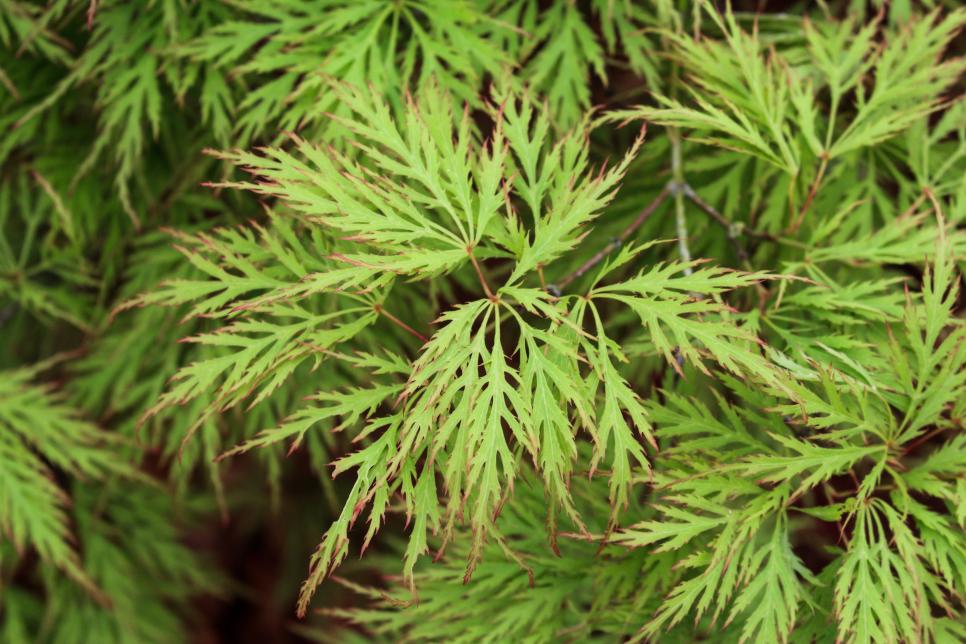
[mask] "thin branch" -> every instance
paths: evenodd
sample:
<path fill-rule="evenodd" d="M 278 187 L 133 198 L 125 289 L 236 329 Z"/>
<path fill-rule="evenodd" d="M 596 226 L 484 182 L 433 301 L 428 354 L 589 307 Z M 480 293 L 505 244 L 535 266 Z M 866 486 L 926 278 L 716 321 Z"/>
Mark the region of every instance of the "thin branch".
<path fill-rule="evenodd" d="M 718 223 L 735 235 L 743 235 L 760 240 L 789 245 L 799 248 L 808 248 L 805 244 L 789 238 L 780 237 L 768 232 L 757 230 L 740 223 L 732 222 L 699 196 L 690 185 L 686 184 L 683 189 L 686 197 Z"/>
<path fill-rule="evenodd" d="M 949 428 L 943 427 L 939 427 L 921 436 L 904 448 L 901 455 L 903 456 L 907 455 L 923 444 L 947 430 Z"/>
<path fill-rule="evenodd" d="M 99 0 L 90 0 L 90 2 L 86 14 L 86 26 L 89 31 L 93 29 L 93 25 L 98 8 Z"/>
<path fill-rule="evenodd" d="M 481 285 L 488 299 L 493 300 L 495 297 L 483 273 L 481 268 L 470 247 L 467 250 L 472 264 L 475 270 Z"/>
<path fill-rule="evenodd" d="M 16 101 L 21 100 L 21 96 L 16 86 L 7 74 L 0 67 L 0 85 L 4 86 L 10 93 Z"/>
<path fill-rule="evenodd" d="M 688 235 L 683 188 L 685 184 L 681 156 L 681 144 L 679 132 L 674 128 L 669 128 L 668 133 L 671 145 L 671 156 L 672 174 L 674 185 L 676 233 L 677 231 L 679 254 L 682 262 L 686 264 L 691 262 L 691 255 L 687 239 Z M 686 266 L 683 272 L 687 277 L 693 272 L 690 266 Z"/>
<path fill-rule="evenodd" d="M 626 241 L 656 210 L 670 194 L 670 186 L 666 185 L 650 204 L 639 214 L 635 220 L 624 229 L 618 237 L 618 240 L 622 243 Z"/>
<path fill-rule="evenodd" d="M 928 186 L 922 190 L 927 198 L 928 198 L 932 205 L 939 225 L 939 232 L 941 237 L 940 242 L 944 241 L 944 236 L 945 232 L 943 224 L 944 218 L 943 212 L 940 204 L 933 191 Z"/>
<path fill-rule="evenodd" d="M 829 157 L 827 153 L 823 152 L 820 165 L 817 173 L 810 187 L 805 201 L 800 209 L 796 218 L 792 223 L 790 230 L 791 233 L 796 233 L 803 222 L 806 214 L 812 204 L 824 177 L 829 161 Z"/>
<path fill-rule="evenodd" d="M 606 256 L 619 247 L 648 219 L 667 198 L 671 193 L 671 185 L 666 185 L 660 192 L 618 236 L 614 238 L 604 247 L 572 273 L 563 278 L 556 286 L 557 289 L 563 289 L 601 262 Z"/>
<path fill-rule="evenodd" d="M 385 317 L 394 324 L 421 340 L 423 343 L 427 343 L 429 339 L 395 316 L 387 311 L 380 305 L 375 305 L 374 309 L 378 315 L 379 314 Z"/>
<path fill-rule="evenodd" d="M 690 185 L 686 184 L 682 187 L 684 193 L 696 206 L 724 228 L 735 249 L 737 255 L 746 270 L 750 270 L 750 256 L 744 244 L 739 237 L 743 235 L 755 236 L 760 238 L 773 239 L 770 234 L 748 229 L 741 224 L 734 223 L 719 212 L 712 206 L 697 195 Z"/>

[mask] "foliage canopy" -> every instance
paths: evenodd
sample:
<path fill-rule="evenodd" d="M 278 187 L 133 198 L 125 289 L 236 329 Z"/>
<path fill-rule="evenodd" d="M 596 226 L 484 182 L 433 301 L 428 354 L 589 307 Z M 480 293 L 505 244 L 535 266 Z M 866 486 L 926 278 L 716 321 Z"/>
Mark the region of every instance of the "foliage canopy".
<path fill-rule="evenodd" d="M 207 619 L 204 601 L 239 602 L 235 569 L 199 543 L 245 532 L 274 535 L 298 565 L 278 575 L 279 602 L 302 618 L 293 630 L 309 640 L 528 641 L 953 642 L 966 640 L 966 329 L 960 281 L 966 255 L 966 103 L 962 98 L 964 9 L 944 1 L 738 2 L 635 0 L 191 0 L 0 0 L 0 329 L 6 349 L 0 357 L 0 632 L 4 641 L 179 642 Z M 277 590 L 255 589 L 259 603 Z"/>

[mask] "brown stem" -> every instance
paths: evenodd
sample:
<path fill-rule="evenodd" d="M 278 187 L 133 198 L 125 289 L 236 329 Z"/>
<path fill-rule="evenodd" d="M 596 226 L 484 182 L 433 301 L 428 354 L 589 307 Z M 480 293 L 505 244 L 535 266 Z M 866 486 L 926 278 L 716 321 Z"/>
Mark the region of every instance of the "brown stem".
<path fill-rule="evenodd" d="M 384 316 L 391 322 L 419 339 L 424 343 L 429 342 L 428 338 L 417 331 L 407 324 L 402 321 L 398 318 L 384 309 L 381 305 L 375 305 L 374 309 L 376 313 Z"/>
<path fill-rule="evenodd" d="M 488 299 L 493 300 L 495 297 L 486 279 L 478 262 L 473 253 L 472 247 L 468 247 L 467 250 L 472 264 L 475 270 L 481 285 Z"/>
<path fill-rule="evenodd" d="M 903 449 L 902 453 L 903 457 L 911 452 L 937 435 L 947 430 L 947 428 L 943 427 L 939 427 L 923 435 Z"/>
<path fill-rule="evenodd" d="M 940 236 L 943 236 L 945 231 L 942 225 L 942 222 L 944 218 L 942 208 L 933 191 L 928 186 L 922 190 L 931 203 L 934 209 L 937 219 L 940 223 L 939 230 Z"/>
<path fill-rule="evenodd" d="M 790 229 L 790 233 L 795 233 L 801 224 L 817 193 L 827 168 L 829 161 L 829 157 L 827 153 L 822 153 L 821 162 L 816 176 L 811 185 L 805 201 L 800 209 L 798 214 Z"/>
<path fill-rule="evenodd" d="M 585 262 L 576 270 L 562 279 L 556 287 L 562 289 L 583 275 L 598 264 L 610 253 L 625 242 L 657 209 L 667 198 L 671 194 L 670 185 L 664 187 L 651 203 L 643 209 L 635 219 L 614 239 Z"/>
<path fill-rule="evenodd" d="M 697 206 L 718 223 L 727 229 L 732 229 L 734 224 L 707 202 L 702 199 L 688 184 L 684 189 L 686 196 Z M 742 226 L 741 230 L 741 234 L 769 241 L 781 241 L 773 235 L 769 233 Z"/>
<path fill-rule="evenodd" d="M 622 242 L 626 241 L 656 210 L 670 194 L 670 188 L 666 185 L 659 194 L 655 198 L 621 233 L 617 238 Z"/>
<path fill-rule="evenodd" d="M 93 29 L 93 25 L 96 14 L 97 13 L 99 0 L 90 0 L 88 8 L 86 14 L 86 26 L 89 31 Z"/>

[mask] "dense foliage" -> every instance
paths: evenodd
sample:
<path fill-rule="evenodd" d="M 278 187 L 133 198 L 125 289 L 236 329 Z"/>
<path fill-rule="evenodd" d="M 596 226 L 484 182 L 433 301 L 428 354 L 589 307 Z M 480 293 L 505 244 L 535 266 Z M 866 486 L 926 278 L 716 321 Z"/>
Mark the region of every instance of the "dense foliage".
<path fill-rule="evenodd" d="M 348 641 L 958 642 L 966 640 L 966 329 L 959 278 L 966 261 L 966 110 L 962 37 L 966 14 L 956 0 L 850 0 L 815 2 L 625 0 L 0 0 L 0 569 L 0 640 L 7 642 L 163 642 L 250 637 Z M 278 610 L 286 633 L 250 617 Z"/>

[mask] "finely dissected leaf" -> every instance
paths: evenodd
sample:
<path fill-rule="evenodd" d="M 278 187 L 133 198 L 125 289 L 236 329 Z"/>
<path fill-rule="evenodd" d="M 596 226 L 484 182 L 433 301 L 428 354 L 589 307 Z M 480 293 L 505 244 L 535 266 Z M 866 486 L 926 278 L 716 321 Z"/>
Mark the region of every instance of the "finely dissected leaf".
<path fill-rule="evenodd" d="M 69 495 L 56 481 L 55 468 L 75 476 L 97 480 L 112 475 L 131 475 L 131 469 L 123 462 L 117 462 L 111 444 L 117 440 L 84 420 L 56 395 L 30 381 L 36 374 L 30 370 L 0 372 L 0 494 L 0 528 L 21 554 L 27 547 L 35 549 L 41 558 L 59 568 L 93 594 L 100 592 L 83 567 L 74 546 L 68 515 Z"/>
<path fill-rule="evenodd" d="M 860 642 L 895 641 L 918 637 L 921 620 L 922 598 L 917 596 L 921 586 L 913 581 L 917 571 L 909 565 L 888 541 L 884 516 L 873 506 L 860 509 L 855 515 L 855 527 L 852 540 L 837 575 L 835 593 L 840 637 Z"/>
<path fill-rule="evenodd" d="M 603 51 L 592 30 L 582 17 L 576 3 L 559 2 L 539 16 L 537 24 L 532 27 L 535 42 L 541 45 L 522 72 L 531 86 L 547 97 L 553 113 L 565 124 L 575 123 L 590 105 L 589 76 L 591 72 L 601 78 L 605 78 Z"/>
<path fill-rule="evenodd" d="M 720 269 L 691 269 L 696 263 L 658 265 L 630 279 L 610 285 L 594 286 L 589 297 L 616 300 L 627 306 L 637 314 L 656 348 L 671 364 L 676 364 L 675 351 L 706 371 L 698 348 L 703 349 L 724 368 L 737 373 L 752 372 L 767 379 L 774 368 L 755 348 L 756 338 L 729 321 L 717 321 L 701 318 L 725 312 L 725 308 L 708 297 L 732 289 L 750 285 L 767 276 L 735 273 Z"/>
<path fill-rule="evenodd" d="M 846 471 L 862 459 L 884 455 L 881 447 L 856 447 L 848 446 L 829 448 L 785 437 L 776 437 L 779 442 L 790 451 L 792 455 L 781 457 L 770 456 L 741 467 L 753 476 L 759 476 L 764 482 L 773 482 L 790 480 L 803 474 L 807 474 L 800 484 L 800 489 L 807 489 L 836 474 Z"/>

